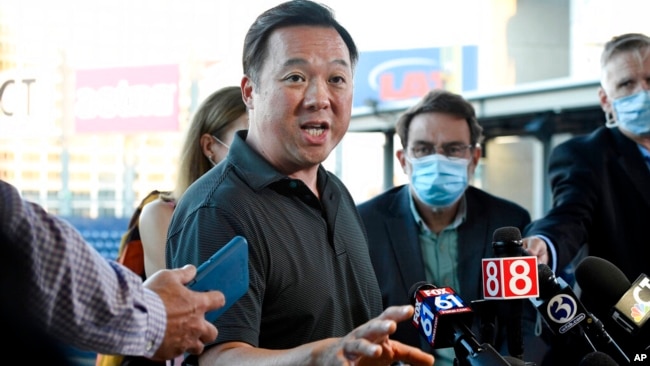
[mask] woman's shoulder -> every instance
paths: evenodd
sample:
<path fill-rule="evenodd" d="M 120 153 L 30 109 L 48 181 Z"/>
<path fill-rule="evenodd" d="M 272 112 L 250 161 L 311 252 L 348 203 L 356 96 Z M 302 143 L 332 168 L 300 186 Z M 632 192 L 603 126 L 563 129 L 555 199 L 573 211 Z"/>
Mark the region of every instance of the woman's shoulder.
<path fill-rule="evenodd" d="M 165 204 L 173 209 L 174 208 L 175 208 L 177 202 L 176 198 L 166 191 L 165 193 L 161 193 L 157 201 L 161 202 L 158 204 Z"/>
<path fill-rule="evenodd" d="M 159 219 L 168 219 L 173 213 L 176 203 L 176 199 L 161 196 L 156 199 L 148 203 L 143 207 L 141 215 L 141 222 L 143 218 L 149 218 L 154 220 Z"/>

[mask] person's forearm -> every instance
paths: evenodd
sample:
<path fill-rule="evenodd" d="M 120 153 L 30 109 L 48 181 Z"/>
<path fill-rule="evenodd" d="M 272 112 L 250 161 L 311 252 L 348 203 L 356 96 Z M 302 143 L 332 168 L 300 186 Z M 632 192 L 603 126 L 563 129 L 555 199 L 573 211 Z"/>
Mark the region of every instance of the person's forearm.
<path fill-rule="evenodd" d="M 332 365 L 332 360 L 324 360 L 330 352 L 325 351 L 327 348 L 332 347 L 341 340 L 338 338 L 330 338 L 302 345 L 295 348 L 284 350 L 273 350 L 256 348 L 244 343 L 236 342 L 232 342 L 216 346 L 206 350 L 200 357 L 199 365 L 227 365 L 254 366 L 262 364 L 270 366 L 313 365 Z"/>
<path fill-rule="evenodd" d="M 159 296 L 155 293 L 142 287 L 140 277 L 132 273 L 127 269 L 114 262 L 103 261 L 109 265 L 108 273 L 102 275 L 102 277 L 110 276 L 110 284 L 100 283 L 92 290 L 100 297 L 95 303 L 99 306 L 90 310 L 83 303 L 77 311 L 83 311 L 88 315 L 80 319 L 79 328 L 84 329 L 85 334 L 77 340 L 79 348 L 88 348 L 100 353 L 132 355 L 151 357 L 162 342 L 164 336 L 167 321 L 165 308 Z M 109 317 L 99 315 L 110 313 Z"/>
<path fill-rule="evenodd" d="M 50 334 L 65 343 L 81 348 L 103 353 L 128 353 L 140 355 L 151 355 L 162 341 L 166 324 L 166 314 L 160 298 L 151 292 L 146 293 L 138 276 L 116 263 L 111 264 L 82 239 L 80 234 L 66 222 L 49 214 L 40 206 L 23 200 L 14 187 L 0 180 L 0 230 L 8 250 L 15 254 L 17 263 L 12 263 L 26 278 L 22 287 L 25 298 L 29 300 L 29 307 L 25 310 Z"/>
<path fill-rule="evenodd" d="M 62 289 L 48 297 L 52 303 L 69 304 L 63 306 L 72 309 L 68 314 L 58 314 L 50 319 L 50 332 L 61 339 L 71 339 L 76 347 L 104 353 L 151 356 L 162 341 L 166 324 L 166 314 L 161 300 L 156 294 L 143 288 L 141 278 L 116 262 L 108 262 L 81 239 L 76 231 L 71 228 L 64 229 L 67 234 L 62 236 L 68 240 L 80 243 L 73 247 L 64 246 L 67 254 L 51 253 L 69 262 L 59 266 L 60 272 L 49 286 Z M 79 268 L 79 263 L 83 263 L 83 268 Z M 56 279 L 63 281 L 58 284 Z"/>

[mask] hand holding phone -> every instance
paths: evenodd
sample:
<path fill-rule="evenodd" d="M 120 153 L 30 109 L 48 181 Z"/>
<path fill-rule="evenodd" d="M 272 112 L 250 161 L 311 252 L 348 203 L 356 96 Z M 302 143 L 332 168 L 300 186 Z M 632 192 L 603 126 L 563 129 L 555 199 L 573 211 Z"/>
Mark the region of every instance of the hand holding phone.
<path fill-rule="evenodd" d="M 248 261 L 248 244 L 246 239 L 241 236 L 235 236 L 233 239 L 197 268 L 197 276 L 185 286 L 195 291 L 208 291 L 217 290 L 223 293 L 226 301 L 224 306 L 220 308 L 209 312 L 205 314 L 206 320 L 213 322 L 235 302 L 247 292 L 249 282 Z"/>

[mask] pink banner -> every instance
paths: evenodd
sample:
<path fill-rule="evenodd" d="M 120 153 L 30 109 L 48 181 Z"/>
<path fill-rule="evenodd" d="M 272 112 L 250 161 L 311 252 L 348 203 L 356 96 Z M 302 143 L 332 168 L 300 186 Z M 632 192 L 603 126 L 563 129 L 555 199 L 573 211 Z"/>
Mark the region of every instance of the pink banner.
<path fill-rule="evenodd" d="M 74 111 L 76 132 L 120 132 L 177 131 L 179 108 L 178 104 L 179 82 L 179 70 L 178 65 L 157 65 L 151 66 L 104 69 L 76 70 L 76 81 Z"/>

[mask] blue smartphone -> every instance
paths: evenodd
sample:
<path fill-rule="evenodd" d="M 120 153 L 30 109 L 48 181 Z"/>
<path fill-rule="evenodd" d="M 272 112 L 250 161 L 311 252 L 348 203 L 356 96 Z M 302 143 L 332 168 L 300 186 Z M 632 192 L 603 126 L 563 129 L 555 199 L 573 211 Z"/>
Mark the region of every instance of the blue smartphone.
<path fill-rule="evenodd" d="M 193 280 L 189 282 L 186 286 L 195 291 L 206 291 L 217 290 L 222 292 L 225 296 L 226 301 L 224 306 L 220 308 L 209 312 L 205 314 L 206 320 L 213 322 L 235 302 L 247 292 L 249 282 L 248 259 L 248 244 L 246 239 L 241 236 L 235 236 L 233 239 L 197 268 L 197 274 Z"/>

